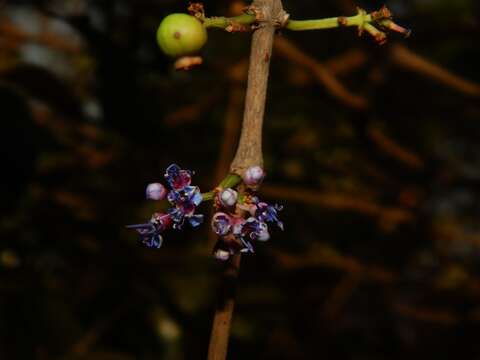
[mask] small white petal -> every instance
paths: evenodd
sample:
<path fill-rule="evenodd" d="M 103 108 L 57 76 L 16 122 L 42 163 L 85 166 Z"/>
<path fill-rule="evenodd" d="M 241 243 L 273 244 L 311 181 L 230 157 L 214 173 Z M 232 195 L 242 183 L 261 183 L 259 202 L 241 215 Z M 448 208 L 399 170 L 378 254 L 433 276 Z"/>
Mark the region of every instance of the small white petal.
<path fill-rule="evenodd" d="M 219 249 L 214 253 L 214 257 L 219 260 L 224 261 L 228 260 L 230 256 L 230 254 L 229 252 L 224 250 Z"/>

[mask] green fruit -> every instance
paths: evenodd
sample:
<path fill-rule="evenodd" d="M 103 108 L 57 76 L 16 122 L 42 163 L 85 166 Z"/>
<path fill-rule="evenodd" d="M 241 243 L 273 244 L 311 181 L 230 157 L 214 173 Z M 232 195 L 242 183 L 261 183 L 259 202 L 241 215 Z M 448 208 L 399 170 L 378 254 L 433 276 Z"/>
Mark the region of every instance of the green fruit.
<path fill-rule="evenodd" d="M 207 40 L 207 32 L 202 23 L 196 18 L 187 14 L 177 13 L 175 14 L 171 14 L 164 18 L 160 24 L 157 33 L 157 42 L 164 53 L 170 56 L 175 57 L 189 55 L 198 51 L 203 47 Z"/>

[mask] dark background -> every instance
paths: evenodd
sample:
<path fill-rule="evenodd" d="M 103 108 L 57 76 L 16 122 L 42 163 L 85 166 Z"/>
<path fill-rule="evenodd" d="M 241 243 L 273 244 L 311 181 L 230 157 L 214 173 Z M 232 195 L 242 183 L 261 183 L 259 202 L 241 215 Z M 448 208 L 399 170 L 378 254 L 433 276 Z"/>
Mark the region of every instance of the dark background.
<path fill-rule="evenodd" d="M 283 204 L 284 232 L 274 231 L 270 242 L 257 245 L 256 254 L 243 257 L 228 359 L 479 359 L 480 286 L 479 271 L 480 98 L 478 0 L 393 0 L 388 3 L 398 23 L 414 30 L 409 40 L 391 33 L 387 44 L 379 47 L 367 34 L 359 38 L 354 28 L 278 34 L 300 50 L 277 48 L 272 61 L 264 134 L 265 167 L 268 174 L 262 195 L 270 201 Z M 238 134 L 250 35 L 210 31 L 202 66 L 187 73 L 175 71 L 156 45 L 155 32 L 161 18 L 170 13 L 186 11 L 187 2 L 163 0 L 111 1 L 2 1 L 0 7 L 1 210 L 0 229 L 0 359 L 205 359 L 221 266 L 212 259 L 208 220 L 200 229 L 168 232 L 161 250 L 145 249 L 124 225 L 147 220 L 156 206 L 144 200 L 145 185 L 163 178 L 164 169 L 172 162 L 196 171 L 194 181 L 204 192 L 213 188 L 228 167 Z M 384 3 L 371 1 L 284 1 L 284 6 L 294 19 L 355 14 L 355 4 L 372 12 Z M 228 1 L 206 1 L 207 15 L 224 15 L 242 6 Z M 209 204 L 203 204 L 199 211 L 209 216 Z"/>

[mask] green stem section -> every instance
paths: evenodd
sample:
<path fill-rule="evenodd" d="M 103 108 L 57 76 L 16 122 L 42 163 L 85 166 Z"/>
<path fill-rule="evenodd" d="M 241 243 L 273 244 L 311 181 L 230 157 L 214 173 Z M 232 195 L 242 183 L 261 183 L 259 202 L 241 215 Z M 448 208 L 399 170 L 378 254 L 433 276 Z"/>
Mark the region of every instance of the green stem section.
<path fill-rule="evenodd" d="M 236 24 L 241 25 L 249 25 L 257 21 L 254 15 L 247 14 L 243 14 L 238 16 L 232 17 L 212 17 L 203 19 L 203 23 L 205 28 L 218 28 L 225 29 L 230 26 L 232 26 Z"/>
<path fill-rule="evenodd" d="M 215 195 L 215 192 L 214 191 L 210 191 L 210 192 L 200 194 L 202 195 L 202 201 L 209 201 L 213 199 Z"/>
<path fill-rule="evenodd" d="M 289 20 L 286 26 L 287 29 L 294 31 L 315 30 L 322 29 L 326 29 L 340 27 L 352 26 L 363 27 L 363 25 L 372 21 L 372 16 L 361 12 L 355 16 L 345 17 L 336 17 L 320 19 L 308 20 Z"/>
<path fill-rule="evenodd" d="M 385 42 L 386 38 L 386 34 L 382 31 L 376 28 L 374 24 L 380 25 L 384 28 L 400 33 L 406 36 L 410 35 L 410 30 L 404 28 L 391 21 L 391 13 L 386 7 L 382 7 L 380 10 L 369 13 L 362 9 L 358 9 L 357 15 L 347 17 L 343 16 L 320 19 L 302 20 L 288 20 L 284 27 L 289 30 L 296 31 L 315 30 L 328 29 L 340 27 L 348 27 L 353 26 L 358 27 L 360 35 L 364 30 L 374 37 L 376 41 L 381 44 Z M 202 19 L 203 23 L 206 28 L 219 28 L 230 32 L 247 31 L 252 30 L 251 25 L 257 22 L 256 15 L 246 13 L 235 17 L 212 17 Z"/>
<path fill-rule="evenodd" d="M 239 184 L 242 180 L 240 176 L 236 174 L 228 174 L 220 184 L 220 187 L 225 188 L 231 188 Z"/>

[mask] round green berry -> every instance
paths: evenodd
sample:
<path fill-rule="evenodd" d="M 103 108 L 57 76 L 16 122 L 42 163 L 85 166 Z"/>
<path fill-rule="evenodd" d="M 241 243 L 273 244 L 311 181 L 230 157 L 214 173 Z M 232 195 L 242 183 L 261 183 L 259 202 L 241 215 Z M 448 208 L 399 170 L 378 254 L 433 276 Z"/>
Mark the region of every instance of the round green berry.
<path fill-rule="evenodd" d="M 174 57 L 189 55 L 198 51 L 203 47 L 207 40 L 207 32 L 202 23 L 196 18 L 187 14 L 177 13 L 175 14 L 171 14 L 164 18 L 160 24 L 157 33 L 157 40 L 160 47 L 165 54 Z"/>

